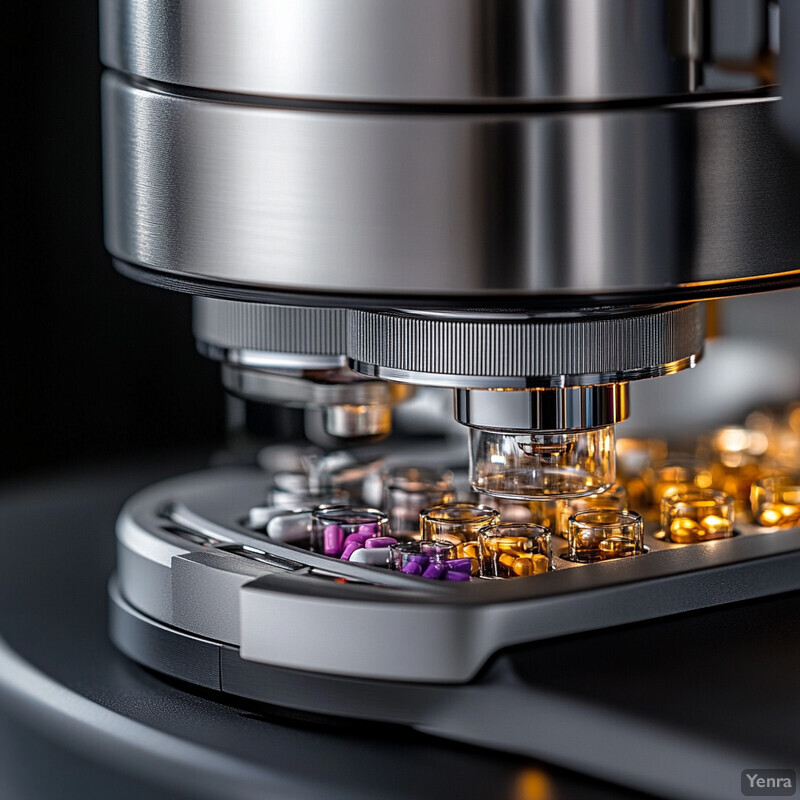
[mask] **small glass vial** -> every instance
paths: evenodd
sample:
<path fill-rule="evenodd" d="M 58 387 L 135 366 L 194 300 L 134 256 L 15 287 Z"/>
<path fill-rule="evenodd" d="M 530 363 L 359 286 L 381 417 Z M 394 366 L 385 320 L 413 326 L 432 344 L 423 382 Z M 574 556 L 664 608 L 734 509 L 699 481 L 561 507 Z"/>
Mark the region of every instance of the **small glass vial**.
<path fill-rule="evenodd" d="M 662 498 L 661 507 L 661 527 L 664 532 L 666 541 L 681 544 L 695 543 L 730 537 L 734 535 L 733 525 L 735 502 L 733 497 L 718 491 L 706 489 L 687 492 Z"/>
<path fill-rule="evenodd" d="M 441 540 L 457 545 L 478 540 L 478 532 L 483 526 L 500 523 L 500 513 L 494 508 L 488 506 L 459 502 L 436 505 L 420 512 L 420 527 L 423 540 Z"/>
<path fill-rule="evenodd" d="M 476 491 L 493 496 L 527 500 L 593 494 L 613 484 L 615 477 L 614 425 L 591 429 L 565 432 L 520 433 L 470 428 L 470 482 Z"/>
<path fill-rule="evenodd" d="M 555 525 L 558 501 L 553 499 L 549 500 L 525 501 L 502 498 L 483 494 L 478 494 L 479 503 L 495 508 L 499 511 L 503 522 L 534 523 L 553 530 Z"/>
<path fill-rule="evenodd" d="M 643 519 L 638 513 L 631 511 L 618 511 L 610 509 L 592 509 L 574 513 L 569 519 L 568 538 L 569 559 L 578 562 L 594 562 L 638 555 L 644 553 L 643 538 Z"/>
<path fill-rule="evenodd" d="M 701 441 L 697 454 L 702 454 L 704 450 L 709 453 L 711 464 L 711 471 L 714 488 L 730 495 L 734 498 L 737 517 L 750 518 L 750 492 L 753 482 L 762 475 L 761 461 L 767 450 L 769 442 L 767 435 L 763 431 L 753 430 L 740 426 L 727 426 L 715 430 L 706 441 Z"/>
<path fill-rule="evenodd" d="M 785 474 L 762 478 L 754 483 L 751 490 L 751 503 L 754 522 L 761 527 L 770 528 L 790 528 L 800 525 L 800 476 Z"/>
<path fill-rule="evenodd" d="M 550 530 L 537 525 L 503 522 L 482 528 L 479 534 L 481 561 L 480 576 L 489 579 L 522 577 L 549 572 L 553 567 Z"/>
<path fill-rule="evenodd" d="M 602 492 L 583 497 L 559 500 L 557 506 L 556 522 L 554 532 L 559 536 L 566 538 L 568 534 L 569 524 L 569 518 L 577 512 L 592 509 L 609 509 L 619 511 L 625 510 L 628 505 L 628 494 L 626 488 L 618 482 Z"/>
<path fill-rule="evenodd" d="M 693 456 L 676 454 L 672 456 L 664 463 L 656 468 L 653 492 L 653 506 L 657 520 L 661 505 L 662 498 L 676 494 L 680 494 L 699 489 L 703 490 L 711 488 L 713 480 L 710 467 L 704 460 Z"/>
<path fill-rule="evenodd" d="M 666 460 L 668 451 L 666 442 L 661 439 L 643 439 L 622 437 L 616 439 L 616 466 L 617 480 L 624 485 L 628 493 L 630 507 L 637 509 L 644 510 L 651 506 L 655 479 L 655 468 Z"/>
<path fill-rule="evenodd" d="M 324 505 L 340 505 L 347 504 L 350 500 L 349 494 L 343 489 L 324 484 L 318 485 L 312 481 L 307 473 L 297 472 L 278 472 L 272 476 L 272 487 L 269 492 L 268 500 L 270 505 L 277 508 L 287 508 L 291 509 L 308 508 Z"/>
<path fill-rule="evenodd" d="M 458 559 L 456 545 L 442 540 L 422 540 L 424 541 L 399 542 L 389 546 L 389 568 L 406 574 L 429 579 L 459 581 L 469 581 L 471 576 L 471 566 L 466 559 Z"/>
<path fill-rule="evenodd" d="M 417 539 L 421 538 L 420 523 L 420 512 L 429 507 L 455 501 L 456 495 L 453 483 L 453 473 L 449 471 L 439 471 L 427 468 L 407 467 L 397 467 L 387 472 L 382 476 L 383 488 L 383 507 L 389 519 L 390 528 L 394 537 L 403 540 Z"/>
<path fill-rule="evenodd" d="M 385 514 L 379 510 L 363 507 L 342 505 L 315 509 L 312 513 L 311 550 L 344 560 L 350 560 L 356 551 L 366 548 L 386 547 L 397 540 L 389 536 L 388 520 Z"/>

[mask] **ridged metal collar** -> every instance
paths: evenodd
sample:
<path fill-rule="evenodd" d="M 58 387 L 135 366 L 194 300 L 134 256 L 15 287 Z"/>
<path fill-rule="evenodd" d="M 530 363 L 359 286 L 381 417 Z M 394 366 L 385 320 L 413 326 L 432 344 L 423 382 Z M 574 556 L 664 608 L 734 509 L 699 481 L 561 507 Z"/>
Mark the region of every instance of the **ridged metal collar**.
<path fill-rule="evenodd" d="M 347 309 L 307 308 L 252 304 L 206 298 L 195 298 L 194 336 L 220 358 L 243 367 L 268 368 L 286 367 L 289 355 L 302 368 L 304 358 L 322 358 L 348 362 L 361 374 L 413 384 L 471 388 L 515 388 L 605 384 L 666 374 L 694 365 L 702 351 L 705 333 L 704 303 L 645 309 L 635 313 L 541 317 L 506 313 L 414 314 Z"/>
<path fill-rule="evenodd" d="M 623 315 L 591 315 L 568 318 L 517 318 L 507 315 L 469 317 L 408 315 L 361 311 L 349 312 L 348 356 L 358 372 L 387 379 L 468 388 L 594 385 L 668 374 L 693 365 L 702 352 L 705 334 L 705 307 L 700 303 Z"/>

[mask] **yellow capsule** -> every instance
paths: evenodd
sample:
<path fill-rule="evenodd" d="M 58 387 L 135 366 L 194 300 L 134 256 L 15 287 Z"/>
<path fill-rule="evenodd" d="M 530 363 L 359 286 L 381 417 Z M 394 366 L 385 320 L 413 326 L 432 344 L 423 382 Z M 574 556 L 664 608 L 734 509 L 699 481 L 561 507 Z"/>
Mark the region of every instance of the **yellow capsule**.
<path fill-rule="evenodd" d="M 800 509 L 794 505 L 784 504 L 779 506 L 779 510 L 781 515 L 784 519 L 796 516 L 799 513 Z"/>
<path fill-rule="evenodd" d="M 670 541 L 677 543 L 687 543 L 696 541 L 698 537 L 705 536 L 705 530 L 695 521 L 691 519 L 683 517 L 679 517 L 672 520 L 670 524 Z"/>
<path fill-rule="evenodd" d="M 717 515 L 712 514 L 702 518 L 700 523 L 706 532 L 710 535 L 715 536 L 724 535 L 731 532 L 731 526 L 730 521 Z"/>
<path fill-rule="evenodd" d="M 508 568 L 513 569 L 514 563 L 518 560 L 516 556 L 508 553 L 501 553 L 498 558 L 499 563 Z"/>
<path fill-rule="evenodd" d="M 525 537 L 506 537 L 497 540 L 497 546 L 500 551 L 514 553 L 524 553 L 525 547 L 527 540 Z"/>
<path fill-rule="evenodd" d="M 781 520 L 782 516 L 780 510 L 767 503 L 762 509 L 758 517 L 758 524 L 764 527 L 775 527 Z"/>
<path fill-rule="evenodd" d="M 627 539 L 622 539 L 618 537 L 608 537 L 598 542 L 598 550 L 605 555 L 618 555 L 629 543 Z"/>
<path fill-rule="evenodd" d="M 522 557 L 515 559 L 512 565 L 512 571 L 519 576 L 528 576 L 534 574 L 535 569 L 532 559 L 529 557 Z"/>
<path fill-rule="evenodd" d="M 534 554 L 531 560 L 533 564 L 533 570 L 534 574 L 540 574 L 549 571 L 550 565 L 549 559 L 546 555 L 538 554 Z"/>
<path fill-rule="evenodd" d="M 458 550 L 458 558 L 467 557 L 473 559 L 477 559 L 479 556 L 479 543 L 474 541 L 468 541 L 470 542 L 465 542 L 459 545 Z"/>
<path fill-rule="evenodd" d="M 471 568 L 471 574 L 476 576 L 479 572 L 480 568 L 480 563 L 478 559 L 470 556 Z"/>

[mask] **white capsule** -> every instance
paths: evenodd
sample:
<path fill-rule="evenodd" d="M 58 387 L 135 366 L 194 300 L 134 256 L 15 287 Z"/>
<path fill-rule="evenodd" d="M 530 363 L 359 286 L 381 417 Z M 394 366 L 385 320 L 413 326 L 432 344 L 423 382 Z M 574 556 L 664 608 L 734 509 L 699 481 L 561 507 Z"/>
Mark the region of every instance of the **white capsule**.
<path fill-rule="evenodd" d="M 361 548 L 353 552 L 349 560 L 350 563 L 358 563 L 379 566 L 387 566 L 389 557 L 389 547 L 383 548 Z"/>
<path fill-rule="evenodd" d="M 267 524 L 266 532 L 270 539 L 283 542 L 296 542 L 309 539 L 311 531 L 311 515 L 309 511 L 299 511 L 297 512 L 285 512 L 281 515 L 273 517 Z"/>

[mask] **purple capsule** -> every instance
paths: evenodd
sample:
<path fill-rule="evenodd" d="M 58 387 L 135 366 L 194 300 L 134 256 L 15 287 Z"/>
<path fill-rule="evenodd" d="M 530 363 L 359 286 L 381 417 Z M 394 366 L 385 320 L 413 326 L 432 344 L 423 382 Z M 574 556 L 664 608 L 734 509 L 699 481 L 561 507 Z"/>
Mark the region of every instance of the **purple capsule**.
<path fill-rule="evenodd" d="M 471 577 L 469 573 L 450 569 L 448 569 L 445 574 L 444 577 L 445 580 L 456 581 L 470 581 Z"/>
<path fill-rule="evenodd" d="M 365 540 L 364 545 L 367 548 L 378 548 L 385 547 L 398 542 L 394 537 L 373 537 Z"/>
<path fill-rule="evenodd" d="M 412 561 L 419 564 L 423 569 L 427 566 L 430 560 L 429 556 L 421 554 L 410 554 L 406 556 L 407 561 Z"/>
<path fill-rule="evenodd" d="M 356 541 L 352 541 L 346 545 L 340 557 L 342 561 L 343 560 L 348 561 L 352 555 L 355 551 L 363 548 L 361 542 Z"/>
<path fill-rule="evenodd" d="M 443 578 L 448 569 L 444 562 L 435 561 L 430 563 L 421 576 L 424 578 L 433 579 L 438 579 Z"/>
<path fill-rule="evenodd" d="M 347 547 L 351 543 L 355 542 L 362 546 L 363 546 L 365 541 L 370 537 L 365 534 L 359 533 L 351 533 L 344 538 L 343 547 Z"/>
<path fill-rule="evenodd" d="M 361 524 L 358 529 L 358 534 L 366 537 L 370 537 L 377 536 L 379 532 L 379 527 L 377 523 Z"/>
<path fill-rule="evenodd" d="M 467 574 L 471 574 L 472 568 L 472 560 L 469 558 L 460 558 L 456 559 L 452 559 L 445 562 L 449 570 Z"/>
<path fill-rule="evenodd" d="M 419 563 L 409 560 L 401 569 L 401 571 L 406 574 L 417 575 L 421 575 L 423 572 L 423 567 Z"/>
<path fill-rule="evenodd" d="M 344 545 L 344 532 L 341 526 L 336 524 L 332 524 L 325 527 L 323 533 L 323 551 L 326 555 L 337 556 L 341 553 Z"/>

